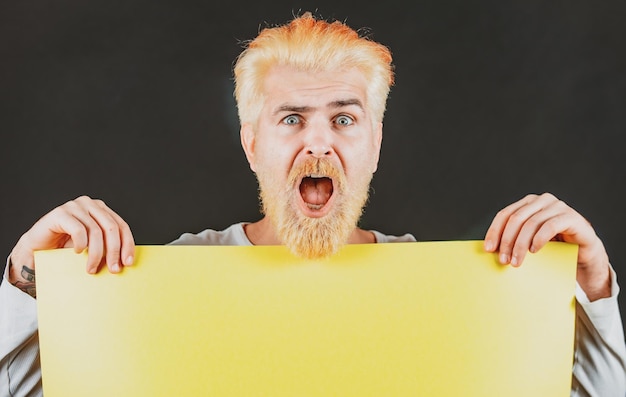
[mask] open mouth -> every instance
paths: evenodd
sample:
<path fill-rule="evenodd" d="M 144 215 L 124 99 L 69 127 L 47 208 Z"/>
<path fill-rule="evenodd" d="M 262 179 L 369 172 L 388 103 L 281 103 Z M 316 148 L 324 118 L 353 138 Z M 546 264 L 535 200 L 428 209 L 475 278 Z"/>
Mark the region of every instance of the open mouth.
<path fill-rule="evenodd" d="M 329 201 L 334 191 L 333 180 L 329 177 L 322 175 L 312 174 L 302 178 L 299 189 L 304 203 L 310 210 L 317 211 L 322 209 Z"/>

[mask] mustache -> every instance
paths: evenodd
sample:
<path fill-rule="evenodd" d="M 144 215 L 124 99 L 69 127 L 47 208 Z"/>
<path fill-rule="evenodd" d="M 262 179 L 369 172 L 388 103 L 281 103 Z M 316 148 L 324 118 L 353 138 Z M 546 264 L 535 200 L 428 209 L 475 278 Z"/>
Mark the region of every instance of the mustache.
<path fill-rule="evenodd" d="M 327 177 L 331 179 L 335 188 L 342 190 L 345 185 L 345 175 L 342 169 L 336 166 L 333 162 L 326 158 L 311 158 L 313 159 L 308 159 L 292 168 L 288 176 L 288 186 L 292 188 L 297 188 L 304 177 L 310 176 L 312 175 L 318 177 Z"/>

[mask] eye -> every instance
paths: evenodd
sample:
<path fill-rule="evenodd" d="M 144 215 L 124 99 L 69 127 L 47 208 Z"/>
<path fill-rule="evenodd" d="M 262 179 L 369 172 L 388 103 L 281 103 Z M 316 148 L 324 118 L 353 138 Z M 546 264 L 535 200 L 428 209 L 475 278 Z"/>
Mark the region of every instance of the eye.
<path fill-rule="evenodd" d="M 300 123 L 301 120 L 299 116 L 297 115 L 288 115 L 290 116 L 286 116 L 282 121 L 283 124 L 292 125 L 294 125 Z"/>
<path fill-rule="evenodd" d="M 335 119 L 335 123 L 341 126 L 348 126 L 354 123 L 354 119 L 346 115 L 340 115 Z"/>

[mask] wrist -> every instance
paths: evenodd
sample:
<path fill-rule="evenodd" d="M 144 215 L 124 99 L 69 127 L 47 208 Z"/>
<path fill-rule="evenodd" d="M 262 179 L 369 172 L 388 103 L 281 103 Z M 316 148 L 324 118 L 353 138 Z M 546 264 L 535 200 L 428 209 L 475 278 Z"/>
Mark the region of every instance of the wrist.
<path fill-rule="evenodd" d="M 607 260 L 603 265 L 579 267 L 578 266 L 576 279 L 578 283 L 588 297 L 589 301 L 593 301 L 611 296 L 611 276 L 610 267 Z"/>
<path fill-rule="evenodd" d="M 26 265 L 15 265 L 13 261 L 12 257 L 9 258 L 8 275 L 8 281 L 13 285 L 34 298 L 36 298 L 36 286 L 35 273 L 34 268 L 30 267 Z"/>

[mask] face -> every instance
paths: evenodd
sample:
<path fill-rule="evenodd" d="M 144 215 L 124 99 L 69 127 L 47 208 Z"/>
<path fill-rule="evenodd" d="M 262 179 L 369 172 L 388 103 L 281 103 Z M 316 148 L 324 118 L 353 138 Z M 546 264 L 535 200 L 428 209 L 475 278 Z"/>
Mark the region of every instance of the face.
<path fill-rule="evenodd" d="M 245 123 L 242 127 L 242 144 L 251 168 L 257 175 L 263 209 L 270 221 L 278 238 L 296 254 L 305 257 L 325 257 L 333 254 L 346 242 L 355 229 L 367 199 L 370 181 L 377 167 L 382 136 L 382 123 L 374 122 L 367 106 L 366 94 L 367 80 L 357 69 L 332 72 L 307 73 L 284 67 L 276 67 L 269 72 L 264 84 L 265 102 L 256 126 Z"/>

